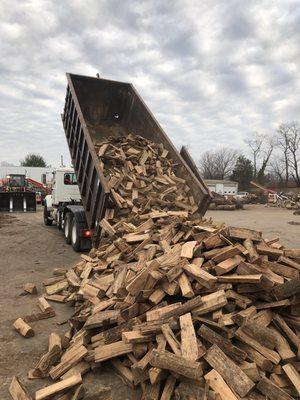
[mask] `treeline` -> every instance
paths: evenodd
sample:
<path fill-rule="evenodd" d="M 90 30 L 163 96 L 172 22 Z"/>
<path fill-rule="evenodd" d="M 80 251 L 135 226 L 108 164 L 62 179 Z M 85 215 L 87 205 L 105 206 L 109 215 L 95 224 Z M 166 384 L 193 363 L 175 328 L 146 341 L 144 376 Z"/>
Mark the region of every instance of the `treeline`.
<path fill-rule="evenodd" d="M 248 151 L 244 154 L 237 150 L 224 147 L 213 151 L 207 151 L 203 153 L 199 161 L 198 165 L 204 179 L 231 179 L 239 182 L 240 191 L 249 189 L 251 179 L 264 185 L 271 185 L 280 188 L 286 188 L 292 186 L 300 187 L 300 129 L 298 122 L 282 123 L 273 135 L 264 135 L 256 132 L 250 139 L 244 140 Z"/>

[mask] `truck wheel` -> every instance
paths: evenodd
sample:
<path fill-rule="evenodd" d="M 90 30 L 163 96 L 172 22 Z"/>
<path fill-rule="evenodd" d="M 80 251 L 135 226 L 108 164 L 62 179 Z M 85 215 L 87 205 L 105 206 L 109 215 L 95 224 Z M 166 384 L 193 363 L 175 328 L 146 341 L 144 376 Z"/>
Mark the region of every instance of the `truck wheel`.
<path fill-rule="evenodd" d="M 71 243 L 74 250 L 74 251 L 79 252 L 81 251 L 81 247 L 80 230 L 80 222 L 77 220 L 76 215 L 75 215 L 72 221 L 71 238 Z"/>
<path fill-rule="evenodd" d="M 71 212 L 69 212 L 65 215 L 64 222 L 64 232 L 65 240 L 67 244 L 71 244 L 72 225 L 73 217 L 73 216 Z"/>
<path fill-rule="evenodd" d="M 62 230 L 63 226 L 62 221 L 64 220 L 62 220 L 63 218 L 62 211 L 58 210 L 57 217 L 57 226 L 59 230 Z"/>
<path fill-rule="evenodd" d="M 49 211 L 47 210 L 47 206 L 44 206 L 44 214 L 43 212 L 44 224 L 47 226 L 51 226 L 53 221 L 52 220 L 49 216 Z"/>

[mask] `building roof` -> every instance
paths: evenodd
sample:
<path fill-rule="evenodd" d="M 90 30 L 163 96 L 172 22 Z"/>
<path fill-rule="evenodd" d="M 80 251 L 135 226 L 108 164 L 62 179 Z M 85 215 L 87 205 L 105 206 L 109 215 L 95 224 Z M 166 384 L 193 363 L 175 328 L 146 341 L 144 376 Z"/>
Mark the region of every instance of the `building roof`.
<path fill-rule="evenodd" d="M 225 180 L 205 179 L 204 181 L 207 185 L 220 184 L 232 184 L 237 185 L 238 183 L 238 182 L 230 180 Z"/>

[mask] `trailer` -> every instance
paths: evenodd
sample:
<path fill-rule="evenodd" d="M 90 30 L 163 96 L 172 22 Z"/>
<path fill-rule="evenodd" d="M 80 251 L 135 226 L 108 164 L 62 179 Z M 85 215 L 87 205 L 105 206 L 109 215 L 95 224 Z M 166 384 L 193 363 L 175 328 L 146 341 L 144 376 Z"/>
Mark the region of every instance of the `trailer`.
<path fill-rule="evenodd" d="M 63 229 L 67 243 L 71 243 L 74 249 L 78 251 L 90 247 L 92 242 L 97 245 L 100 235 L 100 229 L 99 222 L 103 217 L 109 202 L 110 191 L 101 169 L 95 149 L 95 143 L 101 141 L 110 136 L 126 135 L 132 133 L 139 135 L 157 143 L 162 143 L 178 166 L 176 172 L 178 176 L 184 178 L 190 188 L 198 206 L 199 213 L 204 215 L 208 207 L 211 197 L 208 189 L 199 174 L 195 175 L 194 167 L 186 154 L 185 159 L 181 156 L 135 89 L 132 84 L 128 83 L 90 77 L 67 73 L 67 79 L 68 83 L 62 120 L 73 166 L 81 198 L 81 204 L 73 204 L 70 200 L 51 205 L 59 210 L 58 215 L 58 226 Z M 52 218 L 45 204 L 44 219 Z"/>

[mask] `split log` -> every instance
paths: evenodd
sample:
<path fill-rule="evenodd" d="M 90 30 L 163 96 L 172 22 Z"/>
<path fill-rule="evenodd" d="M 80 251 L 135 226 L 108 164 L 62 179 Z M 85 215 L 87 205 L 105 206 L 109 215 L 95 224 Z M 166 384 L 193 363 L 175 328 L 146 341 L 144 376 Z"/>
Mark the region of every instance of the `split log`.
<path fill-rule="evenodd" d="M 22 318 L 18 318 L 14 323 L 13 325 L 16 331 L 22 336 L 26 338 L 29 338 L 34 336 L 34 331 Z"/>
<path fill-rule="evenodd" d="M 71 388 L 81 383 L 82 379 L 80 374 L 76 374 L 66 379 L 39 390 L 36 392 L 35 399 L 38 400 L 42 400 L 52 396 L 66 390 Z"/>
<path fill-rule="evenodd" d="M 204 357 L 211 367 L 219 373 L 231 389 L 242 397 L 246 396 L 248 393 L 255 385 L 241 369 L 228 357 L 223 352 L 218 346 L 214 344 L 207 352 Z"/>
<path fill-rule="evenodd" d="M 21 384 L 19 380 L 15 375 L 12 379 L 12 380 L 9 387 L 9 392 L 13 400 L 32 400 L 32 398 L 27 391 Z"/>
<path fill-rule="evenodd" d="M 198 362 L 193 362 L 182 357 L 183 356 L 178 356 L 167 351 L 163 352 L 160 352 L 154 349 L 152 352 L 152 356 L 150 360 L 150 364 L 155 367 L 158 367 L 163 369 L 167 369 L 173 372 L 192 379 L 199 380 L 203 373 L 201 366 Z"/>

